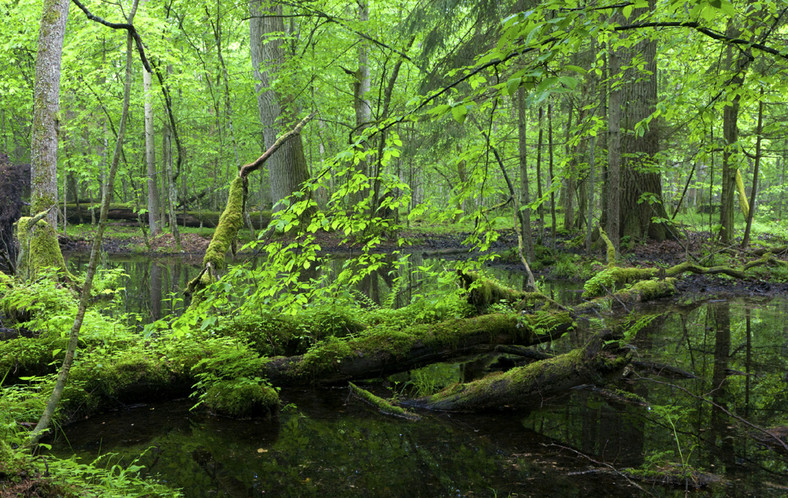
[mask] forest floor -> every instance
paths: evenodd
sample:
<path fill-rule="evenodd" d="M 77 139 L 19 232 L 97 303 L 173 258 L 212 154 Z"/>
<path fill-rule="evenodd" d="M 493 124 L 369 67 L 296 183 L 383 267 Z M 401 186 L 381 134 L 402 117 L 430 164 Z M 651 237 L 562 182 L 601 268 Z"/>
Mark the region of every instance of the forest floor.
<path fill-rule="evenodd" d="M 687 261 L 692 261 L 710 267 L 715 256 L 724 253 L 730 265 L 742 264 L 753 256 L 736 245 L 724 248 L 715 243 L 710 232 L 684 231 L 684 238 L 680 240 L 651 241 L 647 243 L 631 245 L 617 264 L 621 266 L 654 266 L 666 268 Z M 163 233 L 154 238 L 143 236 L 137 224 L 110 223 L 105 234 L 102 250 L 111 255 L 137 255 L 160 256 L 179 254 L 201 257 L 209 244 L 213 229 L 185 229 L 181 235 L 181 248 L 179 252 L 171 234 Z M 591 257 L 587 256 L 582 243 L 559 234 L 552 249 L 549 245 L 550 233 L 546 231 L 543 237 L 548 246 L 537 251 L 537 261 L 532 263 L 535 276 L 539 278 L 583 281 L 604 268 L 604 254 L 600 246 L 596 248 Z M 422 227 L 399 232 L 399 237 L 407 242 L 404 246 L 398 245 L 397 239 L 385 240 L 375 251 L 383 253 L 398 251 L 448 259 L 463 259 L 480 256 L 464 243 L 469 233 L 460 231 L 452 232 L 441 227 L 434 230 Z M 676 286 L 679 293 L 700 293 L 768 296 L 788 292 L 788 282 L 779 275 L 766 275 L 762 278 L 738 280 L 718 275 L 703 275 L 691 274 L 680 279 Z M 498 238 L 491 245 L 491 250 L 504 256 L 495 260 L 496 266 L 514 271 L 522 267 L 516 254 L 517 236 L 512 228 L 498 231 Z M 361 244 L 350 243 L 340 233 L 318 232 L 314 237 L 324 254 L 351 256 L 361 251 Z M 93 229 L 83 225 L 79 229 L 59 237 L 62 250 L 72 252 L 89 252 L 92 241 Z M 754 240 L 753 247 L 783 245 L 784 242 L 762 234 Z M 250 234 L 244 229 L 239 246 L 251 239 Z M 561 271 L 556 272 L 559 261 L 571 261 L 568 272 L 566 263 Z M 577 266 L 576 275 L 571 272 L 572 266 Z M 784 260 L 787 254 L 777 254 Z"/>

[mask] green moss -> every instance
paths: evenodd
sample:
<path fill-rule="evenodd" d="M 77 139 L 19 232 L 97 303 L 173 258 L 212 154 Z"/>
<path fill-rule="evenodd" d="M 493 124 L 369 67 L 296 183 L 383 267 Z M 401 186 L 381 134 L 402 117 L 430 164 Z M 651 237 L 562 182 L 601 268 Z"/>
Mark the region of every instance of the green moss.
<path fill-rule="evenodd" d="M 77 416 L 86 416 L 116 405 L 120 402 L 148 401 L 166 397 L 174 393 L 181 395 L 186 394 L 188 386 L 153 352 L 144 348 L 137 348 L 111 353 L 99 350 L 84 355 L 73 367 L 63 399 L 62 415 L 67 421 Z"/>
<path fill-rule="evenodd" d="M 669 296 L 675 293 L 675 278 L 642 280 L 634 284 L 629 288 L 619 293 L 620 299 L 624 300 L 643 301 L 647 301 L 664 297 Z"/>
<path fill-rule="evenodd" d="M 63 357 L 62 353 L 53 356 L 54 344 L 59 344 L 58 348 L 62 350 L 66 344 L 66 340 L 62 339 L 55 342 L 47 340 L 21 337 L 11 340 L 0 342 L 0 378 L 8 374 L 7 380 L 16 379 L 20 377 L 35 375 L 42 375 L 52 370 L 50 363 Z"/>
<path fill-rule="evenodd" d="M 330 337 L 318 344 L 303 355 L 302 359 L 297 368 L 296 374 L 317 376 L 336 371 L 342 360 L 348 358 L 352 351 L 350 341 Z"/>
<path fill-rule="evenodd" d="M 431 408 L 441 410 L 479 410 L 510 407 L 528 407 L 541 404 L 545 397 L 563 392 L 571 386 L 590 381 L 596 381 L 598 377 L 619 372 L 630 360 L 629 354 L 613 355 L 604 352 L 594 353 L 599 345 L 592 342 L 587 347 L 573 350 L 568 353 L 503 372 L 494 373 L 472 382 L 452 386 L 423 400 L 424 404 Z"/>
<path fill-rule="evenodd" d="M 17 223 L 17 236 L 20 246 L 17 272 L 25 280 L 33 280 L 39 277 L 46 268 L 53 268 L 59 272 L 62 279 L 72 281 L 74 277 L 67 273 L 65 262 L 59 244 L 55 229 L 44 220 L 39 220 L 33 228 L 28 231 L 28 222 L 33 219 L 29 217 L 22 217 Z"/>
<path fill-rule="evenodd" d="M 216 414 L 238 417 L 246 417 L 263 415 L 268 416 L 274 415 L 278 411 L 279 403 L 279 398 L 276 390 L 269 385 L 256 379 L 243 378 L 218 381 L 210 386 L 201 398 L 204 405 L 212 412 Z"/>
<path fill-rule="evenodd" d="M 245 197 L 245 192 L 244 179 L 238 176 L 231 183 L 226 207 L 220 218 L 219 223 L 204 256 L 204 264 L 211 263 L 215 269 L 220 270 L 224 268 L 225 262 L 224 257 L 234 241 L 238 232 L 243 225 L 243 212 Z"/>
<path fill-rule="evenodd" d="M 601 296 L 607 293 L 615 292 L 628 283 L 633 281 L 652 278 L 658 276 L 658 270 L 651 268 L 628 268 L 612 267 L 604 270 L 587 281 L 584 285 L 584 291 L 582 297 L 588 299 Z"/>
<path fill-rule="evenodd" d="M 271 356 L 304 354 L 314 344 L 327 337 L 344 337 L 359 333 L 367 326 L 360 318 L 359 310 L 337 304 L 309 309 L 295 316 L 278 314 L 268 310 L 257 313 L 244 313 L 219 320 L 212 332 L 220 336 L 235 337 L 250 344 L 253 349 L 262 355 Z"/>
<path fill-rule="evenodd" d="M 342 372 L 344 362 L 367 362 L 384 364 L 395 371 L 398 361 L 418 350 L 427 357 L 431 354 L 496 342 L 533 344 L 556 338 L 573 327 L 573 321 L 567 312 L 540 312 L 533 315 L 521 315 L 514 313 L 489 314 L 467 319 L 454 318 L 437 323 L 416 325 L 400 329 L 386 323 L 372 327 L 360 335 L 343 339 L 331 337 L 316 344 L 296 363 L 292 376 L 301 379 L 331 378 Z"/>
<path fill-rule="evenodd" d="M 366 390 L 360 388 L 352 383 L 348 383 L 352 393 L 365 402 L 378 409 L 381 413 L 415 421 L 419 419 L 419 416 L 391 403 L 383 398 L 377 396 Z"/>

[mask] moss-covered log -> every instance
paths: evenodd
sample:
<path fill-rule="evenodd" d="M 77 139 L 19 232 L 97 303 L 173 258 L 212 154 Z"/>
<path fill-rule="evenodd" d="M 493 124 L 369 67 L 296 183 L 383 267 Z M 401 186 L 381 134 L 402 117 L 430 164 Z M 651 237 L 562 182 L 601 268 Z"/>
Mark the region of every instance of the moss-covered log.
<path fill-rule="evenodd" d="M 530 315 L 504 314 L 492 314 L 464 319 L 453 319 L 434 324 L 418 325 L 405 330 L 393 330 L 386 328 L 374 328 L 357 337 L 339 339 L 331 338 L 320 342 L 303 355 L 273 358 L 264 364 L 263 371 L 272 383 L 279 386 L 315 383 L 329 384 L 383 376 L 416 368 L 438 361 L 443 361 L 467 354 L 489 350 L 498 344 L 537 344 L 558 338 L 573 327 L 573 320 L 568 312 L 541 312 Z"/>
<path fill-rule="evenodd" d="M 667 279 L 664 277 L 679 277 L 685 273 L 692 273 L 706 275 L 723 274 L 738 279 L 745 279 L 749 277 L 748 270 L 757 267 L 771 264 L 786 265 L 785 261 L 777 259 L 772 254 L 766 254 L 760 258 L 749 262 L 737 268 L 722 265 L 707 267 L 688 262 L 684 262 L 667 269 L 655 268 L 632 268 L 610 267 L 594 276 L 585 283 L 583 297 L 589 299 L 617 291 L 634 282 L 643 281 L 651 279 Z"/>
<path fill-rule="evenodd" d="M 511 304 L 517 309 L 521 309 L 538 302 L 546 302 L 558 308 L 562 307 L 547 296 L 539 292 L 528 292 L 519 290 L 506 286 L 494 279 L 472 272 L 457 271 L 458 279 L 462 288 L 468 290 L 468 303 L 473 305 L 480 311 L 487 309 L 491 305 L 503 302 Z"/>
<path fill-rule="evenodd" d="M 465 384 L 457 384 L 431 396 L 408 403 L 418 407 L 434 410 L 470 412 L 500 409 L 529 409 L 541 406 L 545 399 L 562 394 L 574 386 L 591 383 L 601 383 L 620 374 L 631 358 L 631 352 L 614 347 L 606 348 L 602 337 L 596 336 L 586 347 L 577 349 L 565 354 L 500 373 L 491 374 L 481 379 Z"/>
<path fill-rule="evenodd" d="M 375 395 L 368 391 L 359 387 L 352 383 L 349 383 L 350 392 L 359 399 L 372 406 L 378 409 L 380 413 L 413 421 L 419 420 L 420 418 L 417 414 L 410 412 L 380 397 Z"/>

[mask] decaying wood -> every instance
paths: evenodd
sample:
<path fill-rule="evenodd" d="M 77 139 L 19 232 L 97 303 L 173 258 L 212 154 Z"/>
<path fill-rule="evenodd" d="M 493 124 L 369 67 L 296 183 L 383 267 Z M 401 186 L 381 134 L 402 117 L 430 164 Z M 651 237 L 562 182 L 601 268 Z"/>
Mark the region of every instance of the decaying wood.
<path fill-rule="evenodd" d="M 596 336 L 586 346 L 558 356 L 504 372 L 491 374 L 481 379 L 468 383 L 455 385 L 433 395 L 407 403 L 416 407 L 442 411 L 472 412 L 505 409 L 530 409 L 540 407 L 546 399 L 562 394 L 572 387 L 584 384 L 604 382 L 608 379 L 618 376 L 631 359 L 631 351 L 614 346 L 604 347 L 606 337 Z"/>
<path fill-rule="evenodd" d="M 353 383 L 349 383 L 349 387 L 352 394 L 359 399 L 372 406 L 378 409 L 382 414 L 406 419 L 412 421 L 418 421 L 420 416 L 395 405 L 388 401 L 364 389 L 360 388 Z"/>
<path fill-rule="evenodd" d="M 374 329 L 352 338 L 327 340 L 317 344 L 304 355 L 273 358 L 265 364 L 263 372 L 274 385 L 283 386 L 315 383 L 322 384 L 334 384 L 353 380 L 380 377 L 473 353 L 488 351 L 498 344 L 537 344 L 558 338 L 575 325 L 568 312 L 543 312 L 531 315 L 491 314 L 463 319 L 453 319 L 434 324 L 416 325 L 406 330 Z"/>

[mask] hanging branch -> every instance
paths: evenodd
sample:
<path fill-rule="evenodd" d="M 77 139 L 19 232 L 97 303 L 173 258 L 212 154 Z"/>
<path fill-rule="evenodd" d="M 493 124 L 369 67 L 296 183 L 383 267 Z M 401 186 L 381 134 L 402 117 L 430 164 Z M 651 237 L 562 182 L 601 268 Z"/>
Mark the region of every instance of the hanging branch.
<path fill-rule="evenodd" d="M 181 172 L 182 160 L 182 147 L 176 125 L 172 108 L 172 100 L 168 86 L 165 81 L 163 76 L 157 65 L 147 58 L 142 40 L 135 27 L 130 23 L 112 23 L 92 14 L 79 0 L 71 0 L 75 5 L 83 11 L 88 19 L 113 29 L 125 29 L 133 39 L 143 65 L 145 70 L 156 75 L 160 85 L 164 99 L 166 112 L 168 116 L 178 152 L 176 175 L 173 178 L 174 181 Z"/>

